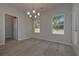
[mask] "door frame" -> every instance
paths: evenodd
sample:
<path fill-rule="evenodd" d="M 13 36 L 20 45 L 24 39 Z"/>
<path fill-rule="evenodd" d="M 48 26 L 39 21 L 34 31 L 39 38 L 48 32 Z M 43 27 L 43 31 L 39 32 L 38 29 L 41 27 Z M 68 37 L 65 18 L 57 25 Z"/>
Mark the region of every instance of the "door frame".
<path fill-rule="evenodd" d="M 8 15 L 16 18 L 13 20 L 16 21 L 16 32 L 15 32 L 17 35 L 16 34 L 16 39 L 14 40 L 18 40 L 18 22 L 18 17 L 5 13 L 4 16 L 4 25 L 5 23 L 5 16 Z M 5 24 L 4 27 L 5 29 Z M 6 40 L 3 41 L 5 42 Z M 4 32 L 5 34 L 5 31 Z M 5 36 L 4 35 L 4 37 L 5 37 Z M 4 43 L 4 44 L 5 44 L 5 43 Z"/>

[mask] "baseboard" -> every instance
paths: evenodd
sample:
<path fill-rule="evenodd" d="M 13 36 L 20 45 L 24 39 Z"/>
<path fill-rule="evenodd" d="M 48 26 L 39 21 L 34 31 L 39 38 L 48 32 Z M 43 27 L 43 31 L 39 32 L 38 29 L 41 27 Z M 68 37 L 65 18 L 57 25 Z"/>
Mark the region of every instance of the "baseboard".
<path fill-rule="evenodd" d="M 52 42 L 62 44 L 72 46 L 72 45 L 73 44 L 69 43 L 58 41 L 49 40 L 47 39 L 35 38 L 36 39 L 46 40 Z"/>
<path fill-rule="evenodd" d="M 79 56 L 79 52 L 77 48 L 77 46 L 76 48 L 73 44 L 72 46 L 73 50 L 77 56 Z"/>
<path fill-rule="evenodd" d="M 20 42 L 24 40 L 33 39 L 29 37 L 28 38 L 22 39 L 18 39 L 19 43 Z"/>
<path fill-rule="evenodd" d="M 18 37 L 18 41 L 29 39 L 31 37 L 26 37 L 28 38 L 19 39 Z"/>

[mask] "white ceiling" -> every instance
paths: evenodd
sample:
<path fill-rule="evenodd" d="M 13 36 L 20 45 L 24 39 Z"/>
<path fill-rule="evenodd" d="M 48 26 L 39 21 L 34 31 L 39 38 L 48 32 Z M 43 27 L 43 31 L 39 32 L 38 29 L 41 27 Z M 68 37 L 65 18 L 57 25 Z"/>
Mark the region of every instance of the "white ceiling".
<path fill-rule="evenodd" d="M 63 5 L 60 3 L 19 3 L 15 4 L 17 7 L 27 9 L 25 10 L 30 10 L 34 9 L 38 11 L 45 11 L 56 6 Z"/>
<path fill-rule="evenodd" d="M 15 6 L 15 7 L 23 9 L 27 11 L 32 11 L 30 10 L 34 9 L 41 12 L 47 11 L 51 9 L 51 8 L 55 8 L 61 6 L 67 5 L 67 6 L 71 4 L 65 3 L 9 3 L 11 4 L 7 4 L 5 5 L 11 6 Z"/>
<path fill-rule="evenodd" d="M 35 9 L 46 8 L 51 7 L 59 4 L 47 3 L 23 3 L 21 4 L 16 4 L 17 6 L 22 7 L 28 9 Z"/>

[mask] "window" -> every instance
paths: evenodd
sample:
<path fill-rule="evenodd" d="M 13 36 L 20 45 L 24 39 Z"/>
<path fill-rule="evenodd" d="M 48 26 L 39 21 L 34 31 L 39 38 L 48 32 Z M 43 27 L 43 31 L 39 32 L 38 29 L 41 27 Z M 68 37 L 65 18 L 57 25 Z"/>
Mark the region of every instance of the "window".
<path fill-rule="evenodd" d="M 36 33 L 40 33 L 40 21 L 41 20 L 37 19 L 35 20 L 34 21 L 34 32 Z"/>
<path fill-rule="evenodd" d="M 62 15 L 60 16 L 54 16 L 52 20 L 52 27 L 53 25 L 52 29 L 52 33 L 55 34 L 64 34 L 64 16 Z"/>

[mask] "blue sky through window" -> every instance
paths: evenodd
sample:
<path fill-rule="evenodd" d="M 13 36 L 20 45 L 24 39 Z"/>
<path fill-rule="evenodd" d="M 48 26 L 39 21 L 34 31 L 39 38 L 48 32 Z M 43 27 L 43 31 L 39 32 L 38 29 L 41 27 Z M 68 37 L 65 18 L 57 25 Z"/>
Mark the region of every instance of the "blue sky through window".
<path fill-rule="evenodd" d="M 60 22 L 64 22 L 64 16 L 59 16 L 60 18 L 59 17 Z"/>

